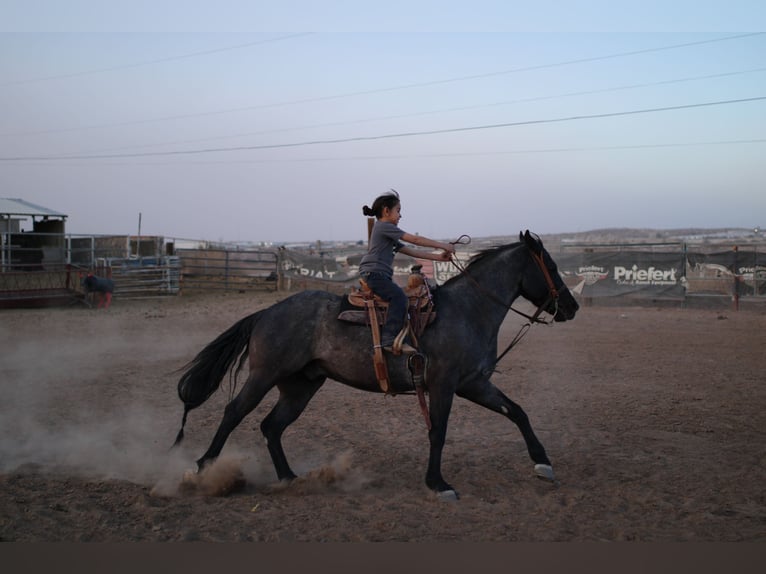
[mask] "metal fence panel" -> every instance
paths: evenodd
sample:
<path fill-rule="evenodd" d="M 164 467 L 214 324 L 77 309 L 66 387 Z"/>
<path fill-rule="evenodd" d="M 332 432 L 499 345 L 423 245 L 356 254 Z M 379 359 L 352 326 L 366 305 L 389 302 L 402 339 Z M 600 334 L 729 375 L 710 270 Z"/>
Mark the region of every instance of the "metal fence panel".
<path fill-rule="evenodd" d="M 221 290 L 276 290 L 278 286 L 278 254 L 272 251 L 229 250 L 221 249 L 178 249 L 177 253 L 181 261 L 182 289 Z"/>

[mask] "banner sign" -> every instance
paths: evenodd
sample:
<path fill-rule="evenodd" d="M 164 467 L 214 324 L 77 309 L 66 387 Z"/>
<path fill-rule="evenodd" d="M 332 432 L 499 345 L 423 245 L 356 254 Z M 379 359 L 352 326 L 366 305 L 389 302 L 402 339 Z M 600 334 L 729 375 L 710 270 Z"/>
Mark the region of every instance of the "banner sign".
<path fill-rule="evenodd" d="M 752 251 L 730 251 L 723 253 L 707 254 L 675 252 L 663 253 L 648 251 L 560 253 L 553 255 L 564 281 L 572 291 L 586 297 L 607 297 L 624 296 L 652 298 L 682 298 L 686 295 L 716 290 L 720 291 L 725 278 L 731 276 L 731 282 L 723 286 L 727 293 L 733 290 L 735 277 L 739 279 L 738 288 L 740 294 L 766 294 L 766 254 Z M 357 282 L 359 264 L 364 254 L 360 253 L 337 258 L 324 254 L 312 254 L 282 249 L 280 259 L 281 272 L 287 276 L 333 282 Z M 417 259 L 398 253 L 394 259 L 394 280 L 401 285 L 405 285 L 413 265 L 420 264 L 425 275 L 440 286 L 460 272 L 452 262 Z M 463 267 L 467 264 L 472 254 L 460 252 L 459 258 Z"/>
<path fill-rule="evenodd" d="M 313 279 L 325 281 L 340 282 L 349 281 L 358 277 L 358 265 L 352 268 L 348 263 L 340 263 L 335 258 L 324 255 L 312 255 L 282 248 L 280 255 L 280 263 L 281 271 L 284 275 L 306 279 Z"/>
<path fill-rule="evenodd" d="M 733 285 L 735 277 L 738 281 L 737 290 L 740 295 L 766 294 L 766 253 L 753 251 L 731 250 L 724 252 L 707 254 L 695 253 L 687 253 L 689 277 L 713 278 L 730 277 Z"/>
<path fill-rule="evenodd" d="M 635 252 L 564 254 L 555 256 L 561 274 L 572 291 L 587 297 L 598 297 L 630 295 L 652 297 L 683 298 L 684 294 L 683 278 L 684 274 L 684 262 L 682 253 L 660 253 L 635 251 Z"/>
<path fill-rule="evenodd" d="M 281 272 L 287 276 L 335 282 L 343 282 L 358 281 L 358 268 L 364 254 L 353 254 L 339 260 L 326 255 L 313 255 L 286 249 L 282 249 L 280 262 Z M 394 259 L 394 280 L 401 285 L 405 285 L 413 267 L 418 264 L 422 265 L 422 273 L 440 285 L 460 272 L 450 261 L 436 261 L 414 258 L 401 254 L 397 254 Z M 461 254 L 461 260 L 467 261 L 471 254 Z"/>

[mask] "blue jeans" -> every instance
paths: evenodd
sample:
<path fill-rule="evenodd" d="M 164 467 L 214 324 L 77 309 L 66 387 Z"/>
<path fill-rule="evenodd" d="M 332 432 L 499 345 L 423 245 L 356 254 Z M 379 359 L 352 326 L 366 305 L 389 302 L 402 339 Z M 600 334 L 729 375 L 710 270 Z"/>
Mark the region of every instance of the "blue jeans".
<path fill-rule="evenodd" d="M 389 302 L 386 322 L 381 331 L 381 342 L 382 346 L 390 346 L 403 327 L 406 318 L 409 301 L 403 290 L 391 279 L 380 273 L 374 272 L 365 272 L 360 275 L 376 295 Z"/>

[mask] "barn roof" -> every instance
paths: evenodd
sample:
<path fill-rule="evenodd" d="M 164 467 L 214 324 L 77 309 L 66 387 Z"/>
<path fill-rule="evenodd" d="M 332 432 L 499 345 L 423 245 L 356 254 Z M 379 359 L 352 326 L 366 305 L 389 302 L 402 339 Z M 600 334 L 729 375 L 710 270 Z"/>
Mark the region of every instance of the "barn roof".
<path fill-rule="evenodd" d="M 0 217 L 24 216 L 41 217 L 55 217 L 66 218 L 67 215 L 42 206 L 37 205 L 18 198 L 0 198 Z"/>

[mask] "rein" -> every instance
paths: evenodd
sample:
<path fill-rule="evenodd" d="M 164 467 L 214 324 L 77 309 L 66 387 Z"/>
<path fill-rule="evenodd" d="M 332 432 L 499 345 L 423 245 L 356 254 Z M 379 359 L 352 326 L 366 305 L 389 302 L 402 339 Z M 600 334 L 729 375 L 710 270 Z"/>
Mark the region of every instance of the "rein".
<path fill-rule="evenodd" d="M 533 251 L 527 247 L 533 259 L 543 274 L 549 289 L 549 294 L 545 301 L 538 307 L 534 314 L 529 315 L 514 308 L 512 302 L 508 304 L 502 301 L 493 293 L 486 289 L 467 272 L 467 268 L 453 257 L 449 259 L 462 275 L 466 276 L 477 289 L 495 303 L 527 319 L 527 323 L 525 323 L 503 352 L 498 355 L 488 373 L 494 371 L 495 367 L 514 346 L 520 342 L 534 323 L 539 323 L 548 325 L 552 324 L 553 320 L 546 321 L 540 318 L 541 313 L 552 301 L 557 306 L 553 313 L 554 318 L 557 310 L 559 295 L 541 254 Z M 464 235 L 452 244 L 465 244 L 470 243 L 470 237 Z M 467 242 L 462 241 L 464 237 L 468 238 Z"/>

